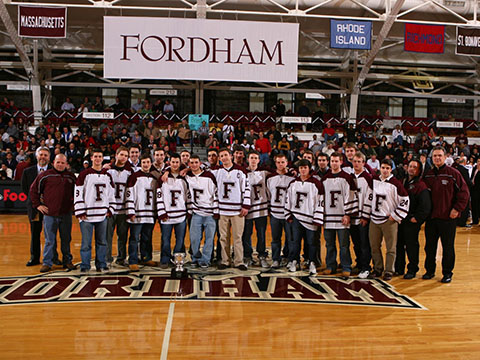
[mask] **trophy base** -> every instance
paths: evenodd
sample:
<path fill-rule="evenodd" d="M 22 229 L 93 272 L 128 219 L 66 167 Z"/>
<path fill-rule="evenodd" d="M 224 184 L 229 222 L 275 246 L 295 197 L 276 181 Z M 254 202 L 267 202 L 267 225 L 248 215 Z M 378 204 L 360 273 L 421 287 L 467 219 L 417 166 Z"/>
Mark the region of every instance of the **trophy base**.
<path fill-rule="evenodd" d="M 174 267 L 171 271 L 171 277 L 175 279 L 181 279 L 188 278 L 188 273 L 187 269 L 184 268 L 183 271 L 177 271 Z"/>

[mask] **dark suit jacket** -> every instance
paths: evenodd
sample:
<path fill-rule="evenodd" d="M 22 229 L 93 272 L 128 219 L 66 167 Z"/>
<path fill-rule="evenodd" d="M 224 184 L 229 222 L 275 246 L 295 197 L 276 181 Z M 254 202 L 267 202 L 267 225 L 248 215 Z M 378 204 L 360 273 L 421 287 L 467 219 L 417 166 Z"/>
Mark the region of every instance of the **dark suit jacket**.
<path fill-rule="evenodd" d="M 471 190 L 473 185 L 468 171 L 464 166 L 458 164 L 457 169 L 461 174 L 465 181 L 468 186 L 469 190 Z"/>
<path fill-rule="evenodd" d="M 32 207 L 32 203 L 29 195 L 30 193 L 30 189 L 31 185 L 34 181 L 38 174 L 37 164 L 29 167 L 24 170 L 21 180 L 22 191 L 28 196 L 26 204 L 27 206 L 27 210 L 28 216 L 30 221 L 41 220 L 37 215 L 40 215 L 37 210 Z"/>
<path fill-rule="evenodd" d="M 475 165 L 472 170 L 471 181 L 472 179 L 472 192 L 480 193 L 480 170 L 475 176 L 476 169 L 476 165 Z"/>

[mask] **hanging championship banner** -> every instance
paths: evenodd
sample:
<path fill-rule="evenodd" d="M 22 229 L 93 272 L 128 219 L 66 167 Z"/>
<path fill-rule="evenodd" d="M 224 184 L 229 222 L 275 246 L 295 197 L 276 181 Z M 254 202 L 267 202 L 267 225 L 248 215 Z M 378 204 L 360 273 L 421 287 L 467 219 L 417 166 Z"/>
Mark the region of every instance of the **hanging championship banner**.
<path fill-rule="evenodd" d="M 18 33 L 21 37 L 44 38 L 65 38 L 67 22 L 66 16 L 67 12 L 66 8 L 54 7 L 21 6 L 20 6 L 18 7 Z"/>
<path fill-rule="evenodd" d="M 456 36 L 456 54 L 461 55 L 480 56 L 480 28 L 457 27 Z"/>
<path fill-rule="evenodd" d="M 331 33 L 330 44 L 330 48 L 357 49 L 366 50 L 370 50 L 371 44 L 372 23 L 365 21 L 337 20 L 332 19 L 330 22 Z"/>
<path fill-rule="evenodd" d="M 104 77 L 110 78 L 132 79 L 136 78 L 149 79 L 221 80 L 287 83 L 296 83 L 298 70 L 298 48 L 299 24 L 266 22 L 196 19 L 135 17 L 104 17 Z"/>
<path fill-rule="evenodd" d="M 428 53 L 444 53 L 445 30 L 445 26 L 441 25 L 429 25 L 406 23 L 405 28 L 404 47 L 405 51 Z"/>

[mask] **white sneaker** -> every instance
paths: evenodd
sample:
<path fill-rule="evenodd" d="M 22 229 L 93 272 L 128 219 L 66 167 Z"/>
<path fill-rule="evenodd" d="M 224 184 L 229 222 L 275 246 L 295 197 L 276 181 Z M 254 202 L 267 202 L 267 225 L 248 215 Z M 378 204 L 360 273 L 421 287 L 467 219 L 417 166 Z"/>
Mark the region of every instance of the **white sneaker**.
<path fill-rule="evenodd" d="M 264 268 L 269 268 L 268 262 L 267 262 L 266 258 L 262 258 L 264 257 L 260 258 L 261 267 Z"/>
<path fill-rule="evenodd" d="M 294 260 L 290 263 L 290 266 L 288 266 L 288 271 L 291 272 L 296 272 L 297 270 L 297 262 L 298 261 Z"/>
<path fill-rule="evenodd" d="M 311 275 L 316 275 L 317 273 L 317 271 L 315 263 L 312 261 L 309 266 L 309 271 Z"/>
<path fill-rule="evenodd" d="M 364 270 L 366 271 L 363 271 L 358 274 L 358 278 L 363 279 L 367 279 L 370 273 L 368 270 Z"/>
<path fill-rule="evenodd" d="M 287 269 L 291 267 L 292 262 L 289 261 L 286 265 L 286 267 Z"/>
<path fill-rule="evenodd" d="M 280 265 L 279 261 L 273 261 L 272 265 L 273 266 L 271 267 L 276 269 L 280 267 Z"/>

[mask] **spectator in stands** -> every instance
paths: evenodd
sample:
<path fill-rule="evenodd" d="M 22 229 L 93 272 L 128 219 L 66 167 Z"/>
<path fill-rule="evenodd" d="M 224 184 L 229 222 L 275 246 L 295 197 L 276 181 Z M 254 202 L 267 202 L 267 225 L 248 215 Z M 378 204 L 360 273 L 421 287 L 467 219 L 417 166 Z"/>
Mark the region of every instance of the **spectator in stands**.
<path fill-rule="evenodd" d="M 399 145 L 403 145 L 404 138 L 404 134 L 403 129 L 401 129 L 400 125 L 396 125 L 394 131 L 393 129 L 392 136 L 393 142 Z"/>
<path fill-rule="evenodd" d="M 142 145 L 141 144 L 143 139 L 138 130 L 137 128 L 134 132 L 134 134 L 131 139 L 132 144 Z"/>
<path fill-rule="evenodd" d="M 380 163 L 378 159 L 376 154 L 372 154 L 370 158 L 368 159 L 367 164 L 368 166 L 377 172 L 380 170 Z"/>
<path fill-rule="evenodd" d="M 103 100 L 100 96 L 96 96 L 95 103 L 93 105 L 94 109 L 98 112 L 103 112 L 105 107 Z"/>
<path fill-rule="evenodd" d="M 321 146 L 321 141 L 317 139 L 317 135 L 315 133 L 313 136 L 313 139 L 309 142 L 308 147 L 314 154 L 321 151 L 322 145 Z"/>
<path fill-rule="evenodd" d="M 380 109 L 377 109 L 375 114 L 374 119 L 377 120 L 383 121 L 383 115 L 382 117 Z"/>
<path fill-rule="evenodd" d="M 28 132 L 28 127 L 26 123 L 25 123 L 23 118 L 18 118 L 16 125 L 18 130 L 20 134 L 24 132 L 24 131 Z"/>
<path fill-rule="evenodd" d="M 272 107 L 272 111 L 274 111 L 277 118 L 280 117 L 285 116 L 286 112 L 286 108 L 284 104 L 284 102 L 282 98 L 281 97 L 278 101 L 278 103 Z"/>
<path fill-rule="evenodd" d="M 432 143 L 435 141 L 437 137 L 435 131 L 433 127 L 431 127 L 427 135 L 427 139 Z"/>
<path fill-rule="evenodd" d="M 34 156 L 33 154 L 29 154 L 27 155 L 26 155 L 24 160 L 18 163 L 14 172 L 14 180 L 16 181 L 20 181 L 22 177 L 24 170 L 29 167 L 33 165 L 34 165 Z"/>
<path fill-rule="evenodd" d="M 109 106 L 109 109 L 114 111 L 116 114 L 124 110 L 126 107 L 121 101 L 119 97 L 116 97 L 115 99 L 115 103 Z"/>
<path fill-rule="evenodd" d="M 47 136 L 47 130 L 43 122 L 40 122 L 39 126 L 35 129 L 35 136 L 38 138 L 46 138 Z"/>
<path fill-rule="evenodd" d="M 9 168 L 6 164 L 7 163 L 2 163 L 0 168 L 0 172 L 4 172 L 6 177 L 6 180 L 12 180 L 13 178 L 13 173 L 12 169 Z"/>
<path fill-rule="evenodd" d="M 173 128 L 172 124 L 168 124 L 167 131 L 166 139 L 168 144 L 169 148 L 170 151 L 174 152 L 176 151 L 177 137 L 177 130 Z"/>
<path fill-rule="evenodd" d="M 310 115 L 310 110 L 307 105 L 305 100 L 304 99 L 301 103 L 301 107 L 300 105 L 298 112 L 299 116 L 304 117 L 309 117 Z"/>
<path fill-rule="evenodd" d="M 82 113 L 89 112 L 90 111 L 88 107 L 87 108 L 83 102 L 78 109 L 77 111 L 78 113 Z"/>
<path fill-rule="evenodd" d="M 353 126 L 353 124 L 348 124 L 348 126 L 345 133 L 346 133 L 347 141 L 347 142 L 351 142 L 353 143 L 355 142 L 357 137 L 356 136 L 356 132 Z"/>
<path fill-rule="evenodd" d="M 329 140 L 328 140 L 322 150 L 322 154 L 323 153 L 329 156 L 329 157 L 335 152 L 334 145 L 333 141 Z"/>
<path fill-rule="evenodd" d="M 191 131 L 188 123 L 186 119 L 182 119 L 182 120 L 181 124 L 179 124 L 177 132 L 177 145 L 181 145 L 191 139 Z"/>
<path fill-rule="evenodd" d="M 132 113 L 140 113 L 140 112 L 144 107 L 143 100 L 141 98 L 137 98 L 137 102 L 132 105 L 131 108 Z"/>
<path fill-rule="evenodd" d="M 63 111 L 71 112 L 75 110 L 75 106 L 74 105 L 71 101 L 71 98 L 69 97 L 67 97 L 65 102 L 62 104 L 61 109 Z"/>
<path fill-rule="evenodd" d="M 199 141 L 199 143 L 201 146 L 205 146 L 206 139 L 209 137 L 209 129 L 207 125 L 206 126 L 206 121 L 202 121 L 202 125 L 198 128 L 197 133 Z"/>
<path fill-rule="evenodd" d="M 14 170 L 15 170 L 18 163 L 14 158 L 13 154 L 12 152 L 8 152 L 6 155 L 5 160 L 4 162 L 9 169 L 11 169 L 13 175 Z M 13 176 L 10 177 L 13 178 Z"/>
<path fill-rule="evenodd" d="M 147 100 L 145 100 L 144 108 L 139 112 L 143 115 L 153 115 L 153 111 L 151 107 L 150 102 Z"/>
<path fill-rule="evenodd" d="M 325 141 L 333 141 L 337 142 L 338 140 L 338 135 L 335 130 L 334 127 L 333 129 L 330 122 L 327 122 L 325 127 L 322 133 L 322 135 Z"/>
<path fill-rule="evenodd" d="M 222 140 L 223 142 L 227 142 L 231 135 L 232 133 L 233 135 L 235 130 L 234 127 L 231 123 L 231 121 L 229 118 L 226 123 L 224 125 L 222 129 L 223 138 Z"/>
<path fill-rule="evenodd" d="M 8 125 L 6 131 L 7 134 L 16 138 L 20 137 L 19 136 L 19 131 L 17 127 L 14 122 L 13 117 L 8 123 Z"/>
<path fill-rule="evenodd" d="M 68 127 L 64 127 L 63 129 L 62 138 L 66 144 L 69 144 L 73 139 L 73 135 L 71 131 L 70 131 Z"/>
<path fill-rule="evenodd" d="M 163 108 L 163 113 L 168 116 L 170 116 L 174 114 L 174 106 L 170 101 L 169 99 L 166 99 Z"/>
<path fill-rule="evenodd" d="M 161 99 L 157 99 L 152 107 L 152 110 L 154 114 L 159 114 L 161 113 L 163 109 L 163 105 Z"/>
<path fill-rule="evenodd" d="M 455 117 L 454 119 L 453 114 L 449 113 L 451 114 L 448 114 L 447 122 L 448 121 L 450 121 L 454 122 L 455 121 Z"/>
<path fill-rule="evenodd" d="M 149 121 L 146 125 L 146 129 L 144 131 L 143 135 L 148 139 L 151 137 L 149 136 L 153 136 L 154 140 L 158 140 L 161 136 L 161 132 L 159 128 L 155 127 L 153 121 Z"/>
<path fill-rule="evenodd" d="M 431 124 L 434 123 L 433 127 L 434 126 L 435 126 L 436 121 L 438 121 L 437 115 L 436 113 L 432 113 L 431 117 L 430 117 L 429 121 Z"/>
<path fill-rule="evenodd" d="M 323 120 L 324 114 L 326 111 L 325 107 L 322 105 L 322 101 L 320 100 L 316 100 L 315 105 L 313 111 L 313 119 L 318 119 Z"/>
<path fill-rule="evenodd" d="M 5 170 L 1 170 L 0 168 L 0 180 L 5 181 L 7 181 L 11 180 L 8 176 L 7 172 Z"/>
<path fill-rule="evenodd" d="M 269 157 L 271 153 L 272 149 L 270 141 L 266 138 L 265 139 L 264 134 L 263 132 L 259 132 L 259 139 L 256 141 L 255 145 L 255 149 L 259 152 L 260 156 L 260 164 L 266 166 L 264 165 L 269 165 Z"/>
<path fill-rule="evenodd" d="M 455 142 L 461 150 L 465 150 L 465 148 L 468 148 L 468 139 L 465 133 L 463 131 L 460 135 L 455 138 Z"/>
<path fill-rule="evenodd" d="M 18 152 L 18 153 L 15 159 L 17 162 L 18 163 L 23 162 L 26 158 L 26 154 L 24 149 L 20 149 Z M 18 165 L 17 166 L 18 168 Z"/>

